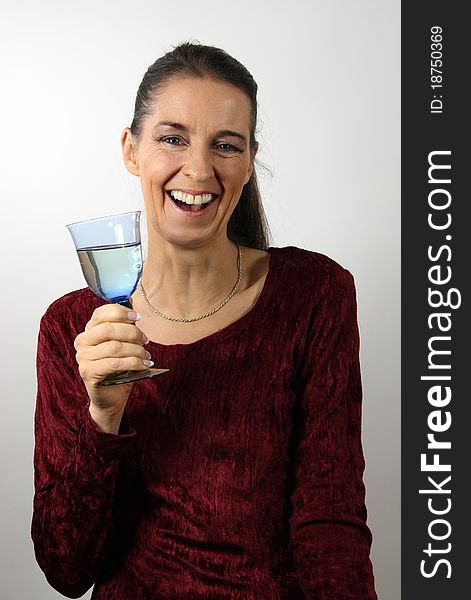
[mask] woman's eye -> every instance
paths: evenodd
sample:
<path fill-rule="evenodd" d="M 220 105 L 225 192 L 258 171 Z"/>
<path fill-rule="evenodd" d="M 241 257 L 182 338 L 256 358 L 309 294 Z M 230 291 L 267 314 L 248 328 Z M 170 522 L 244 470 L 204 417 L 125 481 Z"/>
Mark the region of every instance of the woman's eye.
<path fill-rule="evenodd" d="M 160 141 L 167 143 L 171 145 L 180 145 L 181 141 L 179 137 L 173 136 L 167 136 L 159 138 L 159 142 Z"/>
<path fill-rule="evenodd" d="M 241 152 L 241 150 L 233 145 L 228 143 L 220 143 L 215 146 L 217 150 L 222 152 L 223 153 L 227 153 L 229 154 Z"/>

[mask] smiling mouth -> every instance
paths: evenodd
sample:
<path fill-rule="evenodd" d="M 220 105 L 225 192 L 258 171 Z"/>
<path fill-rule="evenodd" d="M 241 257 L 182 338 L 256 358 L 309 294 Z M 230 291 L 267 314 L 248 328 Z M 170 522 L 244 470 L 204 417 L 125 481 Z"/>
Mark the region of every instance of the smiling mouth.
<path fill-rule="evenodd" d="M 187 212 L 196 212 L 200 213 L 205 211 L 219 198 L 219 194 L 205 193 L 194 195 L 177 190 L 166 190 L 166 195 L 178 208 Z"/>

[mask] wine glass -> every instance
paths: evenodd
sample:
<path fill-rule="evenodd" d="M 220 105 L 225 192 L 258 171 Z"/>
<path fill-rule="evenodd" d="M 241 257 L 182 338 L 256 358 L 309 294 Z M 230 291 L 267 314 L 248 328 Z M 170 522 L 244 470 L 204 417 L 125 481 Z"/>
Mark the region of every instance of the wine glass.
<path fill-rule="evenodd" d="M 127 307 L 132 309 L 129 299 L 136 288 L 142 273 L 142 255 L 140 235 L 140 211 L 102 217 L 75 223 L 66 226 L 73 239 L 85 279 L 90 289 L 101 298 Z M 98 385 L 103 386 L 127 383 L 156 376 L 169 371 L 169 369 L 149 368 L 141 371 L 126 371 L 109 375 Z"/>

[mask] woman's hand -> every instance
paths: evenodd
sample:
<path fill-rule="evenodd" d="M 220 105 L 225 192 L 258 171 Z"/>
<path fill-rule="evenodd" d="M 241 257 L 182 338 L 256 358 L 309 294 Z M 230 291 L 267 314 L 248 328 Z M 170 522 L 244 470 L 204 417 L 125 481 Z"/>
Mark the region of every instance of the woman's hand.
<path fill-rule="evenodd" d="M 109 374 L 129 370 L 143 370 L 151 366 L 150 355 L 142 345 L 149 341 L 134 323 L 140 317 L 137 313 L 119 305 L 108 304 L 96 308 L 84 331 L 77 336 L 74 343 L 79 371 L 84 382 L 90 399 L 90 413 L 93 419 L 103 431 L 117 433 L 128 397 L 132 388 L 133 383 L 99 387 L 99 383 Z"/>

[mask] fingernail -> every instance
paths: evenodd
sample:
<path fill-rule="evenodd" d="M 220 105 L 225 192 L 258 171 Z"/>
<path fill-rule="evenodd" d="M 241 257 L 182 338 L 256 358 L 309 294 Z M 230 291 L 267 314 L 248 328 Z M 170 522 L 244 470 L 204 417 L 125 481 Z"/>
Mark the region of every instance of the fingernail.
<path fill-rule="evenodd" d="M 151 354 L 147 351 L 145 353 L 145 357 L 146 359 L 150 359 L 151 358 Z"/>
<path fill-rule="evenodd" d="M 138 312 L 134 311 L 129 311 L 127 315 L 128 320 L 133 321 L 137 321 L 141 319 L 141 315 Z"/>
<path fill-rule="evenodd" d="M 149 343 L 149 338 L 143 333 L 142 332 L 141 339 L 142 337 L 142 342 L 145 344 Z"/>
<path fill-rule="evenodd" d="M 148 367 L 152 367 L 154 364 L 155 363 L 151 360 L 143 360 L 144 365 L 146 365 Z"/>

